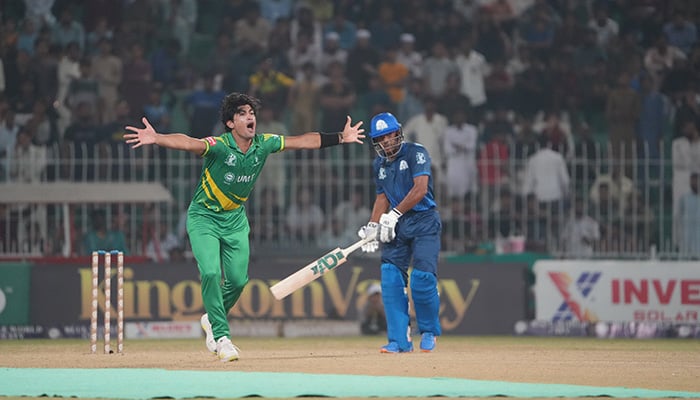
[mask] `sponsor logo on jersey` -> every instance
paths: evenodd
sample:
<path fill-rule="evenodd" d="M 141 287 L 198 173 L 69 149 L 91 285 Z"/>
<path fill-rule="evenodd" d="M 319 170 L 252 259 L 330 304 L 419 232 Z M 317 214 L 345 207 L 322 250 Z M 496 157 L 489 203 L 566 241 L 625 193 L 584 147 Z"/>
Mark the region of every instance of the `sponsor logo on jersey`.
<path fill-rule="evenodd" d="M 224 162 L 227 165 L 232 167 L 236 165 L 236 155 L 232 153 L 230 153 Z"/>
<path fill-rule="evenodd" d="M 399 165 L 399 169 L 400 171 L 405 170 L 409 168 L 407 162 L 405 160 L 401 160 Z"/>
<path fill-rule="evenodd" d="M 416 160 L 417 164 L 421 165 L 426 163 L 427 161 L 424 153 L 420 152 L 419 152 L 417 153 L 416 154 Z"/>
<path fill-rule="evenodd" d="M 217 141 L 214 137 L 210 136 L 209 137 L 205 137 L 204 140 L 208 142 L 210 146 L 215 146 L 217 142 Z"/>
<path fill-rule="evenodd" d="M 224 175 L 224 181 L 228 184 L 234 182 L 236 176 L 233 173 L 229 172 Z"/>
<path fill-rule="evenodd" d="M 386 172 L 383 166 L 379 170 L 378 175 L 378 179 L 382 180 L 386 178 Z"/>

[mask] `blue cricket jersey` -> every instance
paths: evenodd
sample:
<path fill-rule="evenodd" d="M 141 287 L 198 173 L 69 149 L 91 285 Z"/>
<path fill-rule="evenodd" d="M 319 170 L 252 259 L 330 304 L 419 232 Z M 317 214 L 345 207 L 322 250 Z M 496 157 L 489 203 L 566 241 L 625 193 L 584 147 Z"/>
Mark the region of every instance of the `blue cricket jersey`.
<path fill-rule="evenodd" d="M 413 186 L 413 178 L 424 174 L 429 176 L 428 191 L 424 197 L 412 210 L 417 211 L 425 211 L 436 207 L 433 191 L 433 178 L 431 172 L 431 159 L 426 149 L 421 144 L 405 142 L 395 159 L 391 161 L 379 156 L 374 159 L 373 166 L 375 182 L 378 194 L 384 193 L 388 199 L 392 208 L 397 206 L 406 196 Z"/>

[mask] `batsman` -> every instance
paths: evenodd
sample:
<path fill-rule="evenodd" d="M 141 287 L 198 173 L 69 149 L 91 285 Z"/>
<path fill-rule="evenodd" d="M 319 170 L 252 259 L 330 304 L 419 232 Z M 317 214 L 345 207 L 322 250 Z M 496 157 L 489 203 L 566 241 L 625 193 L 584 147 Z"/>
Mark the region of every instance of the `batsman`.
<path fill-rule="evenodd" d="M 441 335 L 439 316 L 440 301 L 438 292 L 437 265 L 440 248 L 441 221 L 434 198 L 430 156 L 422 145 L 404 141 L 401 125 L 391 113 L 379 113 L 372 118 L 369 136 L 378 155 L 373 162 L 373 173 L 377 193 L 369 222 L 358 231 L 360 238 L 375 237 L 374 241 L 369 242 L 361 248 L 366 252 L 375 252 L 382 241 L 381 268 L 381 291 L 386 315 L 388 343 L 381 348 L 381 353 L 401 353 L 414 351 L 411 337 L 407 288 L 410 282 L 411 296 L 414 304 L 417 326 L 421 335 L 420 350 L 428 353 L 435 349 L 437 336 Z M 413 267 L 409 278 L 408 270 L 411 263 Z"/>

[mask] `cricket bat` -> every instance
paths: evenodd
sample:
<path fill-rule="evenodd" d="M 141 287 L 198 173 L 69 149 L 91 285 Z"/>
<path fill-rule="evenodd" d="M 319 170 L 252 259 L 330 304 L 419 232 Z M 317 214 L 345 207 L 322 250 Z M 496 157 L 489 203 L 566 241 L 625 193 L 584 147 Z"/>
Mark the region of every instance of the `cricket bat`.
<path fill-rule="evenodd" d="M 276 299 L 280 300 L 284 298 L 288 295 L 322 276 L 329 271 L 333 270 L 347 261 L 348 256 L 363 245 L 375 239 L 375 238 L 362 239 L 351 245 L 345 248 L 337 248 L 328 252 L 328 253 L 305 266 L 269 288 Z"/>

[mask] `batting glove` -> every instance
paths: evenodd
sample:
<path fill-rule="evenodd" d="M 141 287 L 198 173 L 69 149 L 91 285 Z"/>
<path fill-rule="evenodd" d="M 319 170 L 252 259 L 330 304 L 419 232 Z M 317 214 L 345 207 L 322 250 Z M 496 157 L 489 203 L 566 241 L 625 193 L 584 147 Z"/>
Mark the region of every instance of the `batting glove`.
<path fill-rule="evenodd" d="M 380 226 L 380 232 L 379 236 L 381 241 L 385 243 L 391 242 L 396 236 L 395 227 L 399 219 L 403 214 L 395 208 L 390 211 L 382 215 L 379 222 Z"/>
<path fill-rule="evenodd" d="M 375 222 L 368 222 L 366 226 L 361 227 L 358 232 L 358 236 L 362 239 L 371 238 L 375 239 L 368 242 L 361 246 L 362 252 L 374 252 L 379 248 L 379 243 L 376 239 L 379 233 L 379 225 Z"/>

